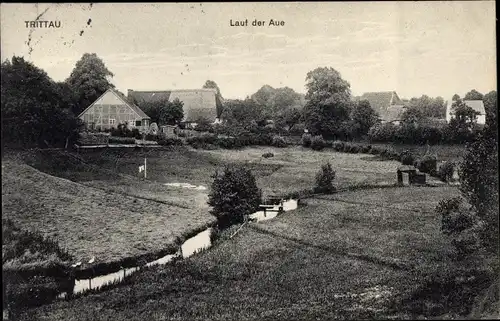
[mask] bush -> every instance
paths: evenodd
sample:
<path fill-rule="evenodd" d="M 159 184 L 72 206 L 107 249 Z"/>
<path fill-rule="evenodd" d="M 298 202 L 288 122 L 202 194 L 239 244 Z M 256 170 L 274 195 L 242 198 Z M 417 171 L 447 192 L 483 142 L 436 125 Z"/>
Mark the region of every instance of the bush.
<path fill-rule="evenodd" d="M 451 161 L 447 161 L 441 165 L 438 170 L 438 176 L 442 181 L 447 182 L 451 181 L 452 179 L 455 167 L 455 163 Z"/>
<path fill-rule="evenodd" d="M 95 133 L 81 132 L 83 133 L 79 133 L 79 137 L 77 141 L 78 145 L 101 145 L 108 144 L 109 142 L 110 135 L 106 133 Z"/>
<path fill-rule="evenodd" d="M 415 161 L 415 157 L 413 155 L 409 150 L 406 150 L 401 153 L 401 157 L 400 160 L 403 165 L 413 165 Z"/>
<path fill-rule="evenodd" d="M 472 207 L 464 202 L 461 197 L 454 198 L 440 201 L 435 211 L 442 217 L 441 224 L 441 230 L 446 235 L 452 237 L 452 244 L 455 248 L 458 259 L 462 259 L 467 255 L 477 251 L 480 249 L 480 236 L 484 231 L 484 226 L 483 222 L 479 220 Z"/>
<path fill-rule="evenodd" d="M 109 137 L 109 144 L 134 144 L 136 143 L 136 139 L 132 137 L 116 137 L 113 136 Z"/>
<path fill-rule="evenodd" d="M 332 168 L 331 164 L 329 162 L 323 165 L 322 164 L 320 171 L 317 173 L 316 178 L 316 184 L 314 190 L 317 193 L 327 193 L 327 194 L 335 192 L 335 188 L 333 185 L 333 181 L 335 178 L 336 174 L 334 170 Z"/>
<path fill-rule="evenodd" d="M 272 137 L 272 146 L 282 148 L 287 146 L 287 144 L 284 138 L 280 136 L 276 135 Z"/>
<path fill-rule="evenodd" d="M 212 207 L 211 214 L 217 218 L 219 228 L 226 228 L 233 224 L 242 223 L 248 215 L 258 210 L 261 200 L 262 195 L 261 191 L 257 186 L 255 178 L 249 170 L 241 166 L 226 166 L 222 173 L 216 172 L 213 177 L 214 179 L 209 196 L 208 204 Z"/>
<path fill-rule="evenodd" d="M 361 153 L 370 153 L 371 149 L 371 145 L 363 145 L 361 148 Z"/>
<path fill-rule="evenodd" d="M 431 175 L 436 175 L 437 167 L 437 160 L 435 156 L 430 155 L 426 155 L 420 160 L 418 168 L 420 172 L 427 173 Z"/>
<path fill-rule="evenodd" d="M 340 141 L 336 141 L 332 144 L 332 148 L 336 151 L 340 152 L 344 150 L 344 143 Z"/>
<path fill-rule="evenodd" d="M 375 142 L 389 142 L 394 140 L 395 139 L 398 128 L 397 126 L 391 123 L 378 123 L 371 127 L 368 132 L 368 137 L 370 141 Z"/>
<path fill-rule="evenodd" d="M 372 147 L 370 150 L 370 154 L 377 155 L 378 155 L 382 154 L 385 150 L 384 148 L 378 147 Z"/>
<path fill-rule="evenodd" d="M 312 142 L 312 135 L 308 133 L 304 133 L 302 136 L 302 138 L 301 142 L 302 146 L 306 147 L 310 147 Z"/>
<path fill-rule="evenodd" d="M 233 137 L 226 137 L 222 136 L 224 137 L 218 137 L 215 142 L 216 145 L 222 148 L 229 149 L 242 147 L 242 145 L 240 141 L 237 138 Z"/>
<path fill-rule="evenodd" d="M 274 154 L 270 152 L 266 153 L 265 152 L 262 156 L 262 157 L 267 158 L 274 157 Z"/>
<path fill-rule="evenodd" d="M 186 142 L 191 145 L 196 145 L 213 144 L 216 142 L 217 138 L 218 137 L 214 134 L 208 133 L 203 133 L 203 134 L 195 136 L 190 137 L 186 139 Z"/>
<path fill-rule="evenodd" d="M 177 137 L 163 137 L 158 140 L 158 144 L 164 146 L 176 146 L 183 145 L 183 140 Z"/>
<path fill-rule="evenodd" d="M 326 147 L 326 143 L 322 136 L 321 135 L 317 135 L 317 136 L 312 137 L 310 145 L 313 150 L 321 150 Z"/>

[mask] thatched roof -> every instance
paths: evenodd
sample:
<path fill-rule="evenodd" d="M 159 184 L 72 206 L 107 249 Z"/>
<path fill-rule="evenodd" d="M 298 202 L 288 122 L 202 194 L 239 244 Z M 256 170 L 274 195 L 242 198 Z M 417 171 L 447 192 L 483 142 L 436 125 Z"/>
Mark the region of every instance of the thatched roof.
<path fill-rule="evenodd" d="M 139 105 L 143 102 L 151 102 L 163 100 L 167 100 L 171 102 L 176 99 L 178 99 L 183 102 L 184 118 L 184 122 L 194 122 L 200 118 L 205 118 L 210 121 L 214 121 L 219 116 L 222 103 L 215 93 L 217 93 L 215 89 L 197 89 L 175 90 L 151 91 L 137 91 L 128 89 L 128 95 L 129 99 L 134 101 Z"/>
<path fill-rule="evenodd" d="M 405 107 L 403 101 L 399 97 L 395 91 L 388 91 L 386 92 L 371 92 L 365 93 L 360 97 L 356 99 L 361 100 L 367 100 L 372 108 L 379 114 L 381 120 L 385 121 L 389 121 L 400 120 Z"/>

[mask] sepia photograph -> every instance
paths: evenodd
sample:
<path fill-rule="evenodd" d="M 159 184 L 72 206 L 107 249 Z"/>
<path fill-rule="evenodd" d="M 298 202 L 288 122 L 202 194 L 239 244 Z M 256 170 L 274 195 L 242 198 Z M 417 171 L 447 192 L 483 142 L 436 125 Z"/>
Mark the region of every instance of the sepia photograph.
<path fill-rule="evenodd" d="M 1 95 L 2 243 L 3 321 L 274 320 L 325 320 L 500 319 L 500 233 L 499 228 L 496 21 L 496 1 L 405 1 L 117 3 L 0 3 Z"/>

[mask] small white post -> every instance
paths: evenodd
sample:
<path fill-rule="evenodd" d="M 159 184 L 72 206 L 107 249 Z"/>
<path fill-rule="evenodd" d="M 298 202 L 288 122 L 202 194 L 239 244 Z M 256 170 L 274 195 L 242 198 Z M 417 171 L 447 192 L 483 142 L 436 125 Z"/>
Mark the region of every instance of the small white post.
<path fill-rule="evenodd" d="M 146 156 L 144 159 L 144 178 L 148 177 L 147 176 L 147 171 Z"/>

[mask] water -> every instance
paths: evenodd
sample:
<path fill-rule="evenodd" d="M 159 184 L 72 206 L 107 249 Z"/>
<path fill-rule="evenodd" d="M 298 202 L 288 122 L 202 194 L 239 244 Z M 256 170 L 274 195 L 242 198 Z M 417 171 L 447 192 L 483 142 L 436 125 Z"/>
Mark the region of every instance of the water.
<path fill-rule="evenodd" d="M 207 187 L 200 185 L 199 186 L 190 184 L 188 183 L 166 183 L 164 185 L 166 186 L 170 186 L 175 187 L 192 189 L 199 190 L 206 190 L 207 188 Z"/>
<path fill-rule="evenodd" d="M 183 258 L 191 257 L 190 256 L 211 246 L 210 233 L 211 235 L 211 229 L 209 228 L 184 242 L 181 248 Z"/>
<path fill-rule="evenodd" d="M 75 280 L 75 285 L 73 291 L 74 294 L 80 293 L 92 289 L 96 289 L 108 284 L 120 282 L 126 277 L 138 271 L 141 267 L 132 267 L 108 274 L 88 279 Z M 181 246 L 182 257 L 187 258 L 212 246 L 210 237 L 212 232 L 210 227 L 185 241 Z M 252 214 L 248 217 L 258 220 L 256 221 L 263 221 L 277 217 L 280 205 L 275 205 L 274 207 L 266 211 L 266 216 L 263 211 L 259 211 Z M 175 258 L 180 256 L 179 252 L 175 254 L 170 254 L 148 263 L 144 266 L 163 265 L 169 263 Z M 290 199 L 283 202 L 283 211 L 286 212 L 291 210 L 295 210 L 298 206 L 298 200 Z M 68 293 L 62 293 L 57 297 L 61 298 L 65 298 Z M 194 185 L 187 184 L 191 189 Z M 177 186 L 183 187 L 186 185 L 174 185 Z M 182 183 L 171 183 L 174 184 L 184 184 Z"/>
<path fill-rule="evenodd" d="M 75 280 L 75 284 L 73 290 L 73 294 L 81 293 L 92 289 L 96 289 L 108 284 L 120 282 L 126 277 L 141 269 L 138 267 L 131 267 L 133 268 L 122 269 L 119 271 L 88 279 Z M 196 253 L 208 248 L 211 246 L 211 241 L 210 236 L 213 229 L 209 228 L 186 240 L 182 245 L 181 248 L 183 258 L 189 257 Z M 162 265 L 167 264 L 180 255 L 179 252 L 175 254 L 170 254 L 148 263 L 144 266 Z M 68 293 L 62 293 L 57 297 L 61 298 L 65 298 Z"/>
<path fill-rule="evenodd" d="M 249 216 L 250 219 L 256 219 L 258 222 L 268 220 L 276 217 L 279 213 L 279 209 L 280 205 L 275 205 L 273 208 L 269 209 L 268 208 L 264 214 L 264 211 L 258 211 L 250 215 Z M 283 211 L 286 212 L 291 210 L 295 210 L 298 206 L 298 200 L 290 199 L 283 202 Z"/>

